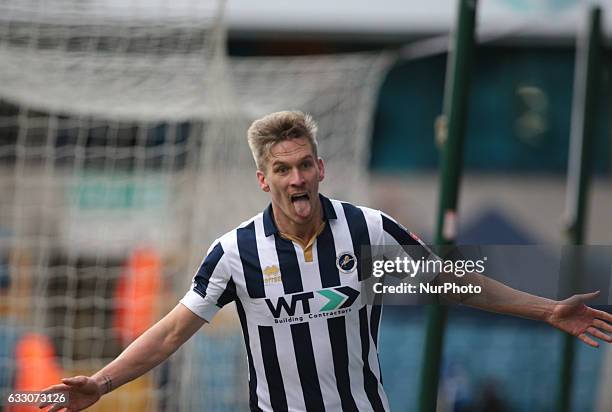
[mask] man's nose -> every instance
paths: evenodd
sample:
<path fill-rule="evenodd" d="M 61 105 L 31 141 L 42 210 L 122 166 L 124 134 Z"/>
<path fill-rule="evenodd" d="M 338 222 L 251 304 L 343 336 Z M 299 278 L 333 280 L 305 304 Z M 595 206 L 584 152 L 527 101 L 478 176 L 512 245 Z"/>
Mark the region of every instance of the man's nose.
<path fill-rule="evenodd" d="M 291 177 L 290 184 L 296 186 L 302 186 L 305 182 L 305 180 L 302 172 L 298 168 L 294 168 L 291 173 Z"/>

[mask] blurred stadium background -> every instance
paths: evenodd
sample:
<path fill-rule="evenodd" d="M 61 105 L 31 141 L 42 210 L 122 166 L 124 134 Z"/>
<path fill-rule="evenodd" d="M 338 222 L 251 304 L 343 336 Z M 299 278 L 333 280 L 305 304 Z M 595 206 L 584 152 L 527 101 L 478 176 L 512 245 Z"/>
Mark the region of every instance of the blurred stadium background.
<path fill-rule="evenodd" d="M 211 241 L 264 208 L 268 201 L 257 187 L 244 132 L 252 120 L 272 111 L 295 108 L 310 112 L 319 121 L 321 152 L 329 168 L 322 193 L 385 210 L 427 241 L 433 239 L 439 180 L 439 153 L 433 125 L 442 108 L 449 33 L 455 22 L 456 1 L 311 1 L 306 3 L 230 1 L 7 0 L 0 2 L 0 392 L 38 389 L 71 374 L 91 374 L 117 355 L 136 336 L 178 302 Z M 478 3 L 478 43 L 472 76 L 459 221 L 460 244 L 563 244 L 563 224 L 577 34 L 586 21 L 587 2 L 575 0 L 489 0 Z M 561 336 L 543 325 L 455 308 L 448 316 L 438 411 L 553 411 L 560 365 Z M 229 307 L 160 368 L 108 396 L 92 410 L 229 411 L 247 410 L 245 354 L 236 318 Z M 419 308 L 388 307 L 382 321 L 380 360 L 393 411 L 415 409 L 424 340 L 424 312 Z M 612 205 L 610 125 L 610 51 L 601 62 L 604 73 L 592 163 L 593 177 L 587 226 L 588 244 L 609 244 L 612 240 Z M 608 349 L 593 350 L 583 345 L 578 348 L 572 411 L 612 411 L 608 389 L 612 383 L 612 352 Z M 612 31 L 612 1 L 601 1 L 607 45 Z"/>

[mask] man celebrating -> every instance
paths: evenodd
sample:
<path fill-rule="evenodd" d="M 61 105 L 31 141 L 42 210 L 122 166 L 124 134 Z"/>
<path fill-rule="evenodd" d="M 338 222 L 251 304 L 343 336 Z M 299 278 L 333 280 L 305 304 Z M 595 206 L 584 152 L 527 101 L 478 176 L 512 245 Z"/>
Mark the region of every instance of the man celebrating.
<path fill-rule="evenodd" d="M 173 353 L 224 305 L 235 302 L 243 332 L 248 357 L 250 408 L 255 411 L 386 411 L 390 409 L 382 385 L 377 353 L 381 306 L 368 304 L 359 292 L 366 275 L 359 264 L 362 245 L 412 245 L 429 253 L 425 246 L 391 218 L 378 211 L 326 198 L 319 194 L 319 184 L 325 177 L 324 162 L 317 154 L 316 125 L 311 117 L 295 110 L 270 114 L 254 122 L 248 130 L 248 141 L 257 165 L 256 175 L 261 189 L 270 194 L 271 203 L 264 211 L 213 242 L 186 295 L 172 311 L 132 343 L 120 356 L 91 377 L 81 376 L 65 379 L 47 391 L 69 391 L 68 411 L 79 411 L 95 403 L 101 396 L 149 371 Z M 610 342 L 612 315 L 585 306 L 584 302 L 596 294 L 577 295 L 565 301 L 558 302 L 520 292 L 477 274 L 470 274 L 471 282 L 479 282 L 487 291 L 487 299 L 471 296 L 457 296 L 462 303 L 479 308 L 544 321 L 579 338 L 589 345 L 598 346 L 592 337 Z M 64 406 L 56 405 L 51 410 L 59 410 Z"/>

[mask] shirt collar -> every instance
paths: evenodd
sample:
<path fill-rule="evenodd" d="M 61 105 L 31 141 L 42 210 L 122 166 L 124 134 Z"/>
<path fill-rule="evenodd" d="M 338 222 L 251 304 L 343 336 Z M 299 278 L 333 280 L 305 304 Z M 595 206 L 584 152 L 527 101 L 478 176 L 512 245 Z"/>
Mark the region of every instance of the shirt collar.
<path fill-rule="evenodd" d="M 270 203 L 263 213 L 263 218 L 264 232 L 266 237 L 278 233 L 278 229 L 275 223 L 272 208 L 272 204 Z M 327 221 L 331 219 L 337 219 L 337 216 L 330 200 L 326 197 L 319 193 L 319 196 L 322 206 L 323 219 Z"/>

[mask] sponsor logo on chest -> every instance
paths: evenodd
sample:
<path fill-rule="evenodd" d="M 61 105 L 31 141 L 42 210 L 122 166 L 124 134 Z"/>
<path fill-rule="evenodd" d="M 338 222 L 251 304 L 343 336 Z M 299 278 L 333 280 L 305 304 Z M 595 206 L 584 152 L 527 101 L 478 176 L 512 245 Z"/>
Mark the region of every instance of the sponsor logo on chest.
<path fill-rule="evenodd" d="M 348 313 L 352 310 L 353 305 L 360 295 L 359 291 L 349 286 L 338 286 L 340 287 L 329 288 L 281 296 L 274 298 L 266 298 L 265 303 L 270 313 L 273 317 L 275 323 L 283 323 L 323 317 L 331 317 Z"/>

